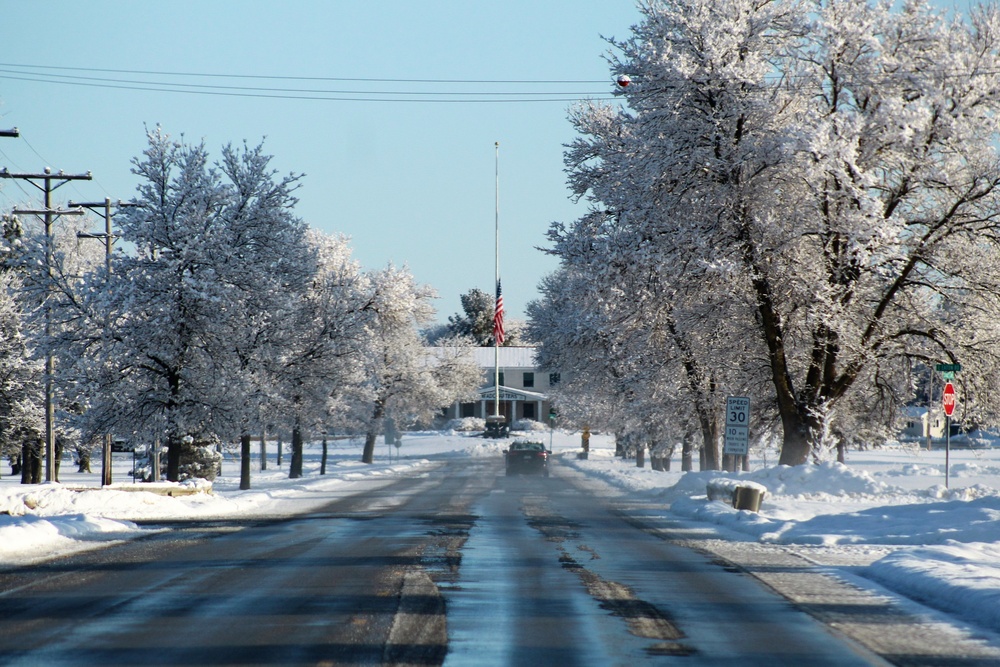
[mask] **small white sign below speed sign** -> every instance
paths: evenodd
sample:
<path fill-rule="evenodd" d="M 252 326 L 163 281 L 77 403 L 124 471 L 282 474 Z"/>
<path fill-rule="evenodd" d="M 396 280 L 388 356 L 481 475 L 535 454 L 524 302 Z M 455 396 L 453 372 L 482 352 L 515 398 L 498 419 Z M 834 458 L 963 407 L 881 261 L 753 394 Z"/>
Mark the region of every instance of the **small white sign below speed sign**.
<path fill-rule="evenodd" d="M 728 397 L 726 407 L 725 441 L 723 453 L 729 455 L 746 456 L 749 452 L 749 437 L 750 401 L 749 397 Z"/>

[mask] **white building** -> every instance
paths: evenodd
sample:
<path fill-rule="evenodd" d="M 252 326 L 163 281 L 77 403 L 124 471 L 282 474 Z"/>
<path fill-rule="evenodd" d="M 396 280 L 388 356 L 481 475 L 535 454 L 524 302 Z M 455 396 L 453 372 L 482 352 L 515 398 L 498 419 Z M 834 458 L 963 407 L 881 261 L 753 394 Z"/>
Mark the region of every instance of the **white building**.
<path fill-rule="evenodd" d="M 560 379 L 557 373 L 542 373 L 537 370 L 534 347 L 499 347 L 498 352 L 500 414 L 507 418 L 508 422 L 525 419 L 547 422 L 550 406 L 548 392 Z M 457 402 L 447 409 L 445 414 L 448 419 L 468 417 L 484 418 L 494 413 L 497 392 L 495 382 L 495 347 L 474 348 L 475 361 L 483 370 L 484 381 L 478 392 L 478 400 L 471 402 Z"/>
<path fill-rule="evenodd" d="M 901 435 L 902 439 L 925 439 L 929 434 L 932 439 L 944 439 L 946 419 L 943 410 L 935 410 L 930 413 L 926 407 L 909 406 L 903 409 L 903 427 Z"/>

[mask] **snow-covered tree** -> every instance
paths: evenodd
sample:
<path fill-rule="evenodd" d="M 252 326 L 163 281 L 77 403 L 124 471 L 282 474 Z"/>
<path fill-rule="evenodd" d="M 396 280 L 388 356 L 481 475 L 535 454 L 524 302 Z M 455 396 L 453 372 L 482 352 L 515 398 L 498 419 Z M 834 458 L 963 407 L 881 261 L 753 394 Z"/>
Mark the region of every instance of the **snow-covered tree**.
<path fill-rule="evenodd" d="M 75 420 L 81 408 L 75 397 L 78 390 L 73 373 L 77 350 L 68 344 L 79 337 L 88 320 L 81 309 L 79 294 L 85 288 L 88 273 L 103 265 L 103 252 L 92 243 L 83 243 L 77 234 L 90 222 L 73 216 L 55 216 L 47 234 L 41 216 L 32 215 L 22 218 L 6 217 L 3 222 L 4 232 L 3 271 L 16 275 L 17 288 L 14 293 L 28 347 L 42 369 L 41 382 L 50 387 L 54 419 L 52 426 L 56 455 L 53 462 L 55 478 L 58 482 L 60 454 L 67 446 L 76 449 L 78 460 L 85 464 L 89 457 L 89 448 L 81 442 Z M 44 448 L 44 434 L 39 445 L 33 437 L 23 453 L 23 480 L 35 484 L 41 481 L 41 464 Z M 43 389 L 38 408 L 44 422 L 44 407 L 47 402 Z"/>
<path fill-rule="evenodd" d="M 36 483 L 41 481 L 41 447 L 44 436 L 42 376 L 43 370 L 41 363 L 32 356 L 22 330 L 21 313 L 13 294 L 20 288 L 20 280 L 9 270 L 0 270 L 0 455 L 8 458 L 22 474 L 22 481 Z"/>
<path fill-rule="evenodd" d="M 473 288 L 468 292 L 460 296 L 463 313 L 448 316 L 448 330 L 452 335 L 465 336 L 473 340 L 479 346 L 488 346 L 493 344 L 493 320 L 495 296 L 477 288 Z"/>
<path fill-rule="evenodd" d="M 676 352 L 688 345 L 710 364 L 703 378 L 720 386 L 769 387 L 754 403 L 774 412 L 783 430 L 782 463 L 801 464 L 821 441 L 846 437 L 863 418 L 889 423 L 894 406 L 907 399 L 907 370 L 916 362 L 961 361 L 964 406 L 979 419 L 996 421 L 1000 406 L 987 387 L 998 372 L 998 216 L 997 95 L 992 73 L 998 66 L 1000 19 L 994 6 L 973 11 L 969 24 L 947 21 L 916 1 L 893 11 L 888 3 L 871 6 L 860 0 L 751 2 L 747 0 L 685 0 L 641 3 L 642 20 L 629 39 L 613 42 L 612 72 L 628 74 L 632 83 L 620 90 L 627 108 L 585 103 L 572 116 L 581 136 L 566 153 L 573 191 L 592 202 L 595 210 L 570 227 L 553 226 L 554 254 L 595 284 L 605 299 L 615 294 L 634 310 L 669 330 L 661 301 L 679 297 L 669 313 L 677 327 Z M 616 322 L 589 334 L 628 338 L 635 332 Z M 652 271 L 665 290 L 634 289 Z M 727 361 L 719 332 L 738 345 Z"/>
<path fill-rule="evenodd" d="M 494 346 L 494 319 L 496 300 L 495 295 L 476 288 L 460 296 L 463 313 L 449 316 L 446 337 L 465 337 L 471 339 L 478 347 Z M 505 333 L 503 346 L 518 346 L 524 344 L 523 333 L 524 323 L 511 319 L 505 319 Z"/>
<path fill-rule="evenodd" d="M 260 147 L 224 147 L 220 163 L 211 166 L 205 146 L 173 141 L 158 129 L 148 133 L 149 146 L 134 162 L 134 173 L 141 178 L 135 205 L 118 215 L 122 236 L 135 250 L 119 259 L 107 292 L 99 297 L 111 330 L 105 338 L 92 376 L 101 402 L 89 411 L 100 429 L 134 434 L 149 439 L 162 438 L 168 450 L 168 480 L 181 477 L 182 451 L 194 454 L 203 445 L 245 434 L 258 410 L 255 367 L 261 348 L 276 341 L 268 336 L 286 298 L 305 287 L 314 265 L 304 241 L 305 226 L 292 213 L 297 176 L 276 177 Z"/>
<path fill-rule="evenodd" d="M 287 314 L 280 328 L 280 339 L 264 365 L 270 394 L 264 409 L 269 416 L 267 423 L 284 423 L 292 431 L 292 457 L 289 475 L 294 478 L 302 475 L 304 431 L 324 427 L 332 420 L 330 413 L 347 390 L 360 382 L 361 355 L 365 348 L 367 327 L 374 314 L 360 267 L 351 257 L 346 239 L 311 231 L 307 237 L 315 255 L 316 271 L 312 281 L 304 290 L 292 296 Z"/>
<path fill-rule="evenodd" d="M 365 349 L 362 358 L 362 382 L 348 399 L 365 410 L 365 440 L 362 462 L 373 463 L 376 438 L 387 415 L 392 415 L 398 423 L 414 423 L 430 419 L 435 411 L 470 393 L 481 382 L 481 372 L 470 357 L 446 353 L 435 353 L 425 346 L 419 332 L 434 314 L 431 300 L 437 295 L 430 287 L 416 283 L 408 270 L 391 267 L 367 274 L 371 318 L 367 326 Z"/>

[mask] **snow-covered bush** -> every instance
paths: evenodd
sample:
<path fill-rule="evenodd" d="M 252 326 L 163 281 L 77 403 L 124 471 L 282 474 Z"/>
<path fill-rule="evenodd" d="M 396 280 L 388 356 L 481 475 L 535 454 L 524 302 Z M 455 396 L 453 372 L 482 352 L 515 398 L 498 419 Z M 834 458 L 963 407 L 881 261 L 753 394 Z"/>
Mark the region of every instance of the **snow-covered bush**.
<path fill-rule="evenodd" d="M 219 450 L 219 441 L 213 436 L 203 437 L 197 440 L 191 436 L 186 436 L 181 441 L 179 473 L 178 481 L 182 481 L 194 479 L 203 479 L 209 481 L 214 481 L 221 467 L 222 455 Z M 140 459 L 132 473 L 133 478 L 137 481 L 149 482 L 153 480 L 151 452 L 152 447 L 139 447 L 136 451 L 142 455 L 144 460 Z M 166 467 L 166 451 L 164 447 L 159 450 L 161 476 Z"/>
<path fill-rule="evenodd" d="M 449 420 L 444 426 L 444 430 L 449 430 L 459 432 L 470 432 L 483 431 L 485 428 L 485 420 L 481 418 L 469 417 L 455 419 Z"/>
<path fill-rule="evenodd" d="M 182 447 L 179 481 L 198 478 L 210 481 L 215 480 L 221 465 L 222 455 L 215 446 L 209 445 Z"/>
<path fill-rule="evenodd" d="M 549 427 L 543 423 L 530 419 L 523 419 L 512 422 L 511 431 L 534 432 L 543 432 L 549 430 Z"/>

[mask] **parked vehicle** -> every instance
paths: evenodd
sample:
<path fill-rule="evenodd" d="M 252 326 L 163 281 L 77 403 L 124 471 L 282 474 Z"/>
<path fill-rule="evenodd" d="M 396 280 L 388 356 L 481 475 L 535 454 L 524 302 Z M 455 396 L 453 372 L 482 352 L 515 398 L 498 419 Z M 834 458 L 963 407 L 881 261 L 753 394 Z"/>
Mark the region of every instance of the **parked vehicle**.
<path fill-rule="evenodd" d="M 506 475 L 525 474 L 541 474 L 545 476 L 549 476 L 548 462 L 550 453 L 542 442 L 516 441 L 508 449 L 504 450 Z"/>

